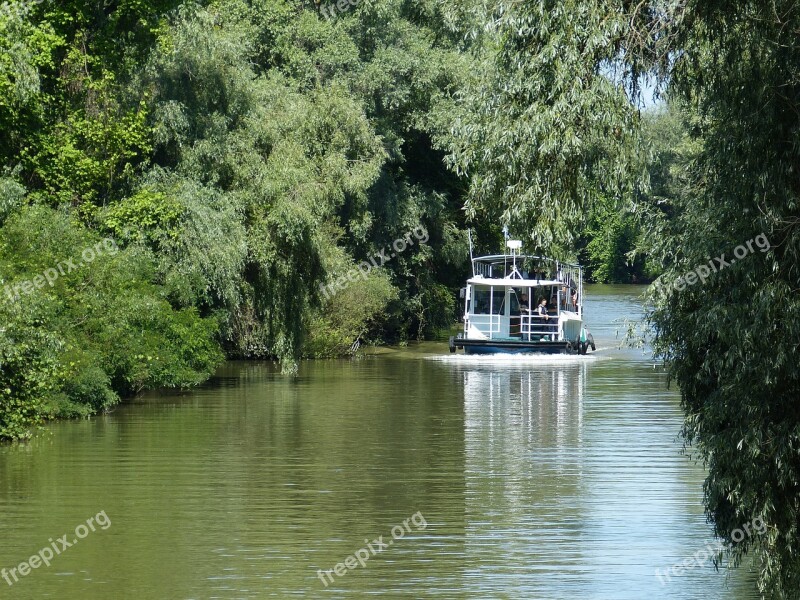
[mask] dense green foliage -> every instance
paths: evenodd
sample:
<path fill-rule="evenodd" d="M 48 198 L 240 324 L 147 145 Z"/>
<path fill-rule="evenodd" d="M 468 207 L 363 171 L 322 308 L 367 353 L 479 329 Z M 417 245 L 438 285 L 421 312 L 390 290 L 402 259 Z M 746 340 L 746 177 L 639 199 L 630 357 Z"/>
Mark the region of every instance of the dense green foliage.
<path fill-rule="evenodd" d="M 800 422 L 797 350 L 800 337 L 800 306 L 797 299 L 800 252 L 798 160 L 800 156 L 800 19 L 795 2 L 740 2 L 736 7 L 694 2 L 675 15 L 674 37 L 686 51 L 674 66 L 674 93 L 684 104 L 694 143 L 684 144 L 685 167 L 673 181 L 681 190 L 651 226 L 652 253 L 669 269 L 663 277 L 666 283 L 723 254 L 730 265 L 711 276 L 701 285 L 659 287 L 651 317 L 656 327 L 656 344 L 681 390 L 686 417 L 684 435 L 708 465 L 705 493 L 707 508 L 718 533 L 723 536 L 758 515 L 768 524 L 768 532 L 732 546 L 735 561 L 753 551 L 760 560 L 762 590 L 770 597 L 795 598 L 800 588 Z M 756 238 L 755 251 L 732 255 L 737 247 Z"/>
<path fill-rule="evenodd" d="M 647 271 L 644 256 L 636 252 L 641 246 L 641 228 L 635 216 L 628 210 L 619 207 L 613 198 L 599 197 L 594 203 L 586 223 L 584 233 L 578 241 L 580 263 L 586 266 L 588 280 L 605 283 L 639 283 L 652 279 Z"/>
<path fill-rule="evenodd" d="M 653 256 L 651 240 L 647 236 L 652 235 L 655 223 L 666 224 L 675 220 L 671 201 L 682 194 L 686 181 L 682 174 L 692 152 L 692 143 L 689 139 L 688 130 L 677 105 L 662 105 L 641 114 L 641 130 L 642 142 L 648 151 L 644 159 L 648 177 L 632 195 L 615 197 L 600 193 L 591 205 L 582 232 L 576 241 L 580 263 L 586 266 L 589 280 L 606 283 L 635 283 L 650 282 L 662 272 L 664 266 Z"/>
<path fill-rule="evenodd" d="M 107 238 L 121 249 L 21 295 L 2 295 L 0 439 L 21 437 L 46 416 L 90 414 L 146 387 L 191 385 L 203 380 L 222 357 L 276 358 L 290 371 L 301 356 L 337 356 L 355 351 L 362 342 L 397 341 L 425 336 L 452 323 L 456 313 L 454 288 L 460 285 L 468 255 L 462 206 L 464 182 L 449 172 L 432 140 L 442 129 L 446 103 L 469 70 L 459 40 L 434 4 L 395 1 L 364 5 L 328 21 L 313 4 L 288 0 L 224 0 L 204 4 L 151 0 L 108 6 L 98 2 L 34 2 L 12 0 L 0 12 L 0 130 L 4 143 L 0 148 L 0 274 L 3 286 L 20 286 Z M 413 244 L 360 282 L 327 299 L 323 287 L 421 226 L 426 242 Z"/>
<path fill-rule="evenodd" d="M 0 303 L 0 349 L 3 367 L 0 371 L 0 436 L 17 437 L 27 435 L 27 426 L 43 417 L 84 415 L 116 404 L 120 394 L 127 395 L 148 387 L 180 387 L 205 379 L 221 357 L 212 337 L 217 325 L 212 318 L 200 319 L 195 308 L 175 309 L 163 297 L 160 289 L 152 284 L 152 258 L 136 246 L 117 252 L 112 244 L 101 242 L 96 234 L 71 222 L 67 214 L 41 205 L 21 209 L 4 222 L 0 242 L 0 270 L 6 283 Z"/>
<path fill-rule="evenodd" d="M 628 101 L 625 91 L 611 73 L 630 19 L 624 10 L 611 9 L 603 2 L 583 1 L 523 3 L 513 2 L 490 3 L 477 1 L 474 10 L 485 14 L 481 45 L 484 50 L 475 61 L 475 73 L 461 95 L 451 135 L 441 141 L 451 149 L 450 160 L 459 172 L 470 174 L 470 185 L 467 208 L 471 214 L 483 214 L 490 218 L 499 216 L 515 230 L 523 231 L 534 247 L 569 249 L 597 199 L 613 197 L 620 201 L 632 190 L 633 173 L 645 166 L 638 158 L 639 146 L 634 130 L 639 117 Z"/>

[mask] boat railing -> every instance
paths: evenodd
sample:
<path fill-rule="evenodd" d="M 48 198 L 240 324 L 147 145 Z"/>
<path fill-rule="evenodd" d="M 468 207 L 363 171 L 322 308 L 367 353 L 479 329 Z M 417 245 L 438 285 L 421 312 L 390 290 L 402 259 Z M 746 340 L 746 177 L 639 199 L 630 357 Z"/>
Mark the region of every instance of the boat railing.
<path fill-rule="evenodd" d="M 520 333 L 523 338 L 529 340 L 533 338 L 545 336 L 549 337 L 554 335 L 558 336 L 558 318 L 552 315 L 548 318 L 538 315 L 520 315 Z"/>
<path fill-rule="evenodd" d="M 579 266 L 560 263 L 557 277 L 563 284 L 560 296 L 561 305 L 559 310 L 569 310 L 581 314 L 580 306 L 583 300 L 583 283 L 582 270 Z M 572 293 L 577 292 L 577 298 L 578 306 L 572 305 Z"/>
<path fill-rule="evenodd" d="M 489 265 L 480 262 L 476 262 L 473 267 L 473 276 L 482 276 L 487 278 L 490 277 L 490 269 Z"/>
<path fill-rule="evenodd" d="M 470 314 L 466 326 L 466 330 L 469 331 L 470 324 L 492 340 L 493 335 L 501 333 L 501 321 L 502 315 L 490 314 Z"/>

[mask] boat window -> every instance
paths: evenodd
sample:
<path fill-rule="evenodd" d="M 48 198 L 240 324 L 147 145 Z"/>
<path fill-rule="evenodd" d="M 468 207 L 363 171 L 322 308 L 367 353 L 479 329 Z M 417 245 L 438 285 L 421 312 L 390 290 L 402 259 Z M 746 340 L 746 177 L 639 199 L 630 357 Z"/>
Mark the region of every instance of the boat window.
<path fill-rule="evenodd" d="M 518 315 L 520 312 L 519 299 L 516 290 L 512 289 L 510 297 L 510 315 Z"/>
<path fill-rule="evenodd" d="M 499 315 L 504 314 L 505 293 L 505 289 L 496 289 L 493 293 L 493 303 L 492 310 L 495 315 Z"/>
<path fill-rule="evenodd" d="M 490 306 L 490 293 L 488 288 L 482 288 L 477 286 L 473 289 L 472 308 L 472 314 L 489 314 Z"/>

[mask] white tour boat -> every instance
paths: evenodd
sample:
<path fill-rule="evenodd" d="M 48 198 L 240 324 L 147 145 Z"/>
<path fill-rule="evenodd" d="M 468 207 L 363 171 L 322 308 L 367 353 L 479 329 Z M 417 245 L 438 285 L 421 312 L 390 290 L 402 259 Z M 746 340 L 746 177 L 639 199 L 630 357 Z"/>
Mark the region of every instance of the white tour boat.
<path fill-rule="evenodd" d="M 575 353 L 586 354 L 588 348 L 595 350 L 594 339 L 583 323 L 583 267 L 543 257 L 520 254 L 521 240 L 507 240 L 506 245 L 510 253 L 472 258 L 472 276 L 461 291 L 464 302 L 464 332 L 450 338 L 450 352 L 462 348 L 469 354 L 508 353 Z"/>

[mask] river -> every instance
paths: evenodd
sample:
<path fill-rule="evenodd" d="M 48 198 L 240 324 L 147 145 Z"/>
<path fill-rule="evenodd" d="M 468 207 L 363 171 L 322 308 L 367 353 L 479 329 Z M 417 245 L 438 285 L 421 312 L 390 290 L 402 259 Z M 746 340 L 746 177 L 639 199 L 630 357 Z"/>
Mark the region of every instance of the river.
<path fill-rule="evenodd" d="M 188 392 L 146 394 L 92 420 L 54 423 L 28 444 L 0 446 L 0 565 L 13 585 L 0 578 L 0 598 L 151 599 L 350 598 L 555 599 L 756 598 L 753 575 L 745 568 L 716 572 L 709 560 L 665 577 L 664 570 L 704 552 L 713 535 L 702 510 L 703 467 L 681 455 L 679 398 L 663 372 L 643 350 L 617 348 L 627 320 L 640 318 L 637 286 L 592 286 L 587 289 L 587 315 L 599 352 L 585 357 L 522 357 L 482 359 L 448 354 L 446 341 L 381 350 L 359 359 L 303 362 L 296 379 L 285 378 L 270 363 L 227 363 L 208 384 Z M 40 563 L 26 575 L 20 562 Z"/>

